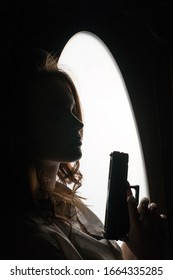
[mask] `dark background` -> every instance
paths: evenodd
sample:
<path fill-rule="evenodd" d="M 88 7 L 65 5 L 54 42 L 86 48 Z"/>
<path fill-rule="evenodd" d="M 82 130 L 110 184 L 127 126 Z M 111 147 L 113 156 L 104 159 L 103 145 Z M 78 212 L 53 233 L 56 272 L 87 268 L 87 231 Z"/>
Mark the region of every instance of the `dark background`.
<path fill-rule="evenodd" d="M 172 50 L 173 28 L 173 9 L 168 1 L 161 0 L 139 1 L 122 1 L 111 0 L 99 1 L 81 0 L 61 1 L 53 0 L 7 1 L 3 0 L 0 5 L 1 33 L 1 70 L 3 71 L 7 57 L 13 59 L 13 53 L 20 53 L 23 47 L 40 47 L 52 52 L 55 51 L 60 53 L 67 42 L 76 32 L 83 31 L 88 31 L 97 35 L 109 48 L 117 62 L 124 78 L 132 103 L 136 117 L 144 152 L 150 189 L 150 193 L 151 199 L 159 204 L 161 210 L 167 214 L 169 226 L 169 242 L 171 257 L 173 260 L 173 129 L 173 65 Z M 13 71 L 15 71 L 15 64 L 8 68 L 9 74 L 9 81 Z M 0 75 L 3 82 L 3 74 Z"/>

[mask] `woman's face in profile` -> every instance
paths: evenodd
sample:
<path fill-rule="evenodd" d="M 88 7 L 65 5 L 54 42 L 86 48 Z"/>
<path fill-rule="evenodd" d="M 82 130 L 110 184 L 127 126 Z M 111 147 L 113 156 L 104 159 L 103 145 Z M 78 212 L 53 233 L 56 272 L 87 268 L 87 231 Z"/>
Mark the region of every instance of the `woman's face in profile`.
<path fill-rule="evenodd" d="M 30 130 L 34 155 L 37 159 L 42 160 L 62 162 L 72 162 L 78 160 L 82 156 L 81 149 L 81 139 L 80 130 L 82 129 L 83 125 L 79 119 L 74 115 L 75 109 L 75 102 L 73 97 L 69 90 L 67 85 L 64 84 L 55 77 L 47 77 L 40 81 L 34 84 L 31 96 L 30 102 L 30 115 L 29 120 L 30 126 Z"/>

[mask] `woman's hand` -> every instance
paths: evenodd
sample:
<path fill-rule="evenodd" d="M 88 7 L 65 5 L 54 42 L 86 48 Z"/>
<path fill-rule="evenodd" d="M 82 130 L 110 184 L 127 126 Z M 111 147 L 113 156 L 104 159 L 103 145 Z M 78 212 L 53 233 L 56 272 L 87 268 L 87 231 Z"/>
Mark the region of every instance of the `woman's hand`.
<path fill-rule="evenodd" d="M 166 223 L 166 219 L 165 215 L 160 214 L 156 203 L 149 203 L 149 198 L 143 198 L 140 203 L 138 207 L 137 207 L 135 198 L 131 195 L 128 199 L 128 205 L 130 221 L 130 229 L 127 237 L 125 243 L 134 255 L 135 255 L 136 259 L 165 259 L 165 253 Z M 124 247 L 124 251 L 126 246 L 121 246 Z"/>

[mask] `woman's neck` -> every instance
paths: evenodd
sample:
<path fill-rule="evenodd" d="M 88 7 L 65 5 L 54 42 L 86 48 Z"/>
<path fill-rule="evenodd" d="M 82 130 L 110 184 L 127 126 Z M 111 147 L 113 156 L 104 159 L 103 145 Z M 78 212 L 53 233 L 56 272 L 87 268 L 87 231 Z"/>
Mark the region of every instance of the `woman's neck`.
<path fill-rule="evenodd" d="M 48 192 L 51 191 L 53 191 L 55 188 L 57 176 L 58 168 L 59 170 L 59 165 L 60 163 L 48 161 L 39 160 L 36 165 L 37 167 L 37 171 L 40 176 L 41 182 L 42 183 L 46 186 Z"/>

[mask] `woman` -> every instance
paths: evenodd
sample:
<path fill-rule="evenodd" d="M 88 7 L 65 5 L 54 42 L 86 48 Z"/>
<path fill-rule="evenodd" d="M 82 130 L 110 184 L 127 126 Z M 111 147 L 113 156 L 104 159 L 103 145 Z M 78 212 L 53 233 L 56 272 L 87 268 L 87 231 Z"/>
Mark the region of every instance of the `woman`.
<path fill-rule="evenodd" d="M 143 199 L 138 208 L 133 197 L 129 197 L 128 202 L 131 226 L 129 233 L 121 249 L 115 241 L 105 239 L 103 225 L 96 215 L 86 206 L 83 199 L 77 195 L 77 189 L 81 186 L 82 178 L 79 168 L 79 160 L 83 154 L 81 150 L 83 130 L 82 116 L 79 98 L 73 82 L 67 74 L 57 68 L 57 58 L 42 50 L 36 50 L 24 53 L 16 60 L 14 72 L 8 85 L 9 91 L 3 113 L 5 116 L 2 129 L 3 133 L 2 155 L 4 166 L 2 173 L 5 180 L 3 190 L 3 201 L 1 205 L 1 220 L 3 224 L 3 230 L 1 234 L 1 259 L 117 259 L 128 258 L 149 259 L 164 258 L 162 246 L 153 245 L 153 240 L 160 243 L 163 236 L 161 232 L 164 223 L 162 216 L 158 213 L 156 204 L 149 204 L 148 199 Z"/>

